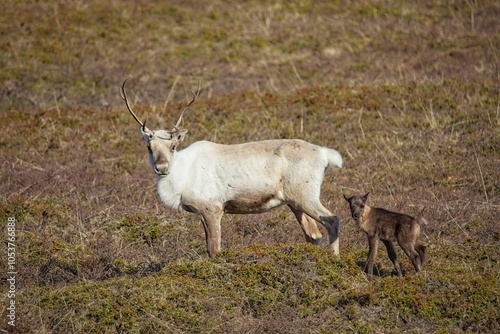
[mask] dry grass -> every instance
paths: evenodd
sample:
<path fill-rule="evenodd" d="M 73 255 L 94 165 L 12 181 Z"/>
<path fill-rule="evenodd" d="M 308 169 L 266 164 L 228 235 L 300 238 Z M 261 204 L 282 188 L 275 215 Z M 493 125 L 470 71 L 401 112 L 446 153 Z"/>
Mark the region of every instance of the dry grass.
<path fill-rule="evenodd" d="M 20 333 L 143 332 L 316 332 L 499 332 L 499 281 L 500 145 L 499 36 L 498 28 L 500 7 L 494 2 L 386 2 L 381 1 L 331 2 L 203 2 L 197 6 L 184 2 L 130 2 L 106 1 L 27 3 L 8 1 L 1 15 L 0 134 L 0 217 L 4 221 L 13 216 L 17 219 L 17 328 Z M 304 238 L 292 215 L 284 209 L 260 215 L 223 217 L 223 254 L 213 261 L 206 258 L 203 230 L 194 215 L 169 210 L 158 200 L 145 149 L 135 126 L 117 93 L 122 80 L 131 74 L 130 94 L 136 109 L 154 128 L 169 127 L 198 81 L 203 80 L 202 95 L 185 117 L 189 143 L 203 139 L 227 143 L 274 138 L 299 138 L 338 149 L 345 156 L 346 168 L 329 172 L 324 182 L 323 203 L 341 216 L 341 260 L 331 259 L 325 249 L 301 243 Z M 370 284 L 362 272 L 367 250 L 365 236 L 354 228 L 341 193 L 372 191 L 371 204 L 413 214 L 423 209 L 431 223 L 424 231 L 430 259 L 421 274 L 413 275 L 410 263 L 400 254 L 406 278 L 393 277 L 389 260 L 379 255 L 378 276 Z M 6 329 L 6 285 L 2 285 L 0 329 Z M 3 259 L 0 276 L 5 283 L 7 269 Z"/>

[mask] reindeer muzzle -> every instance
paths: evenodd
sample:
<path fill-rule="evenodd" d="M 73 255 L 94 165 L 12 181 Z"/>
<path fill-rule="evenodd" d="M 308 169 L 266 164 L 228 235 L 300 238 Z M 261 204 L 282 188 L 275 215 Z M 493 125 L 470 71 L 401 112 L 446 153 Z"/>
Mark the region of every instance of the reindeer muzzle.
<path fill-rule="evenodd" d="M 155 174 L 159 176 L 167 176 L 169 174 L 168 167 L 158 167 L 158 165 L 155 165 L 153 169 Z"/>

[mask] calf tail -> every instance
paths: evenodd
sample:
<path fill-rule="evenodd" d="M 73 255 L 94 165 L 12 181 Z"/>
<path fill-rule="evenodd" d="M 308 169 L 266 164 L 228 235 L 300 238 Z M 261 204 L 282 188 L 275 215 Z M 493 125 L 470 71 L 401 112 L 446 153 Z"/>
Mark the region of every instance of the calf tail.
<path fill-rule="evenodd" d="M 427 218 L 426 220 L 423 216 L 423 212 L 424 212 L 426 208 L 424 207 L 420 212 L 418 215 L 416 220 L 417 220 L 420 225 L 427 225 L 428 223 Z"/>
<path fill-rule="evenodd" d="M 340 154 L 337 150 L 324 147 L 322 147 L 322 151 L 326 157 L 330 166 L 336 166 L 340 168 L 342 168 L 343 162 L 342 156 Z"/>
<path fill-rule="evenodd" d="M 422 216 L 418 216 L 417 219 L 417 220 L 419 223 L 419 224 L 423 225 L 427 225 L 428 223 L 427 219 Z"/>

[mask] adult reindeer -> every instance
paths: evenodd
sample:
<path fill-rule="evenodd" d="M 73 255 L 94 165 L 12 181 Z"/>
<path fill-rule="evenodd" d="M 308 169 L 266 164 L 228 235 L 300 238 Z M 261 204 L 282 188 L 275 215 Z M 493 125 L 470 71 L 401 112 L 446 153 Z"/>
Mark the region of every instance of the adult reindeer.
<path fill-rule="evenodd" d="M 150 164 L 156 176 L 157 188 L 161 200 L 170 207 L 198 214 L 205 230 L 208 254 L 212 257 L 219 253 L 221 248 L 221 218 L 224 213 L 241 214 L 263 213 L 281 205 L 288 205 L 298 220 L 308 242 L 318 244 L 322 237 L 315 221 L 322 223 L 327 229 L 329 236 L 329 245 L 334 255 L 339 255 L 339 218 L 335 216 L 320 203 L 320 190 L 326 168 L 330 166 L 342 167 L 342 157 L 336 150 L 317 146 L 298 139 L 269 140 L 230 145 L 224 145 L 206 141 L 199 141 L 182 150 L 176 151 L 188 131 L 179 127 L 186 109 L 195 101 L 199 93 L 192 92 L 193 98 L 183 110 L 172 130 L 150 130 L 135 114 L 129 104 L 125 89 L 127 79 L 122 84 L 121 95 L 131 115 L 140 126 L 140 132 L 148 148 Z"/>

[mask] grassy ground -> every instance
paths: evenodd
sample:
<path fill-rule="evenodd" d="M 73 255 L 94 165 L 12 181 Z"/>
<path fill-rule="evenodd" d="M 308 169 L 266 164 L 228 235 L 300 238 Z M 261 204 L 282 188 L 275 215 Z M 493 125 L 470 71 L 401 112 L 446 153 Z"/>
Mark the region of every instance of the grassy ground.
<path fill-rule="evenodd" d="M 276 1 L 136 2 L 111 1 L 37 2 L 6 1 L 0 16 L 0 158 L 0 219 L 5 222 L 2 240 L 8 241 L 8 217 L 16 218 L 16 327 L 19 333 L 187 332 L 244 333 L 326 333 L 334 331 L 360 333 L 455 333 L 499 331 L 500 273 L 500 177 L 499 5 L 493 1 L 414 2 L 388 1 Z M 338 149 L 344 157 L 346 168 L 327 172 L 322 193 L 323 203 L 341 217 L 341 259 L 333 259 L 324 248 L 303 243 L 303 235 L 292 214 L 282 208 L 262 215 L 223 216 L 223 253 L 214 260 L 207 259 L 203 231 L 195 215 L 166 209 L 157 196 L 144 145 L 118 94 L 120 83 L 130 75 L 129 94 L 136 110 L 152 128 L 169 128 L 200 80 L 203 93 L 184 118 L 189 133 L 184 146 L 203 139 L 226 143 L 275 138 L 299 138 Z M 429 261 L 417 276 L 401 250 L 397 250 L 407 276 L 395 278 L 385 250 L 380 250 L 375 280 L 369 283 L 362 271 L 368 250 L 365 236 L 356 229 L 341 194 L 371 192 L 370 204 L 417 215 L 423 209 L 429 221 L 422 238 L 429 251 Z M 13 330 L 7 323 L 7 245 L 4 241 L 0 271 L 0 329 Z"/>

